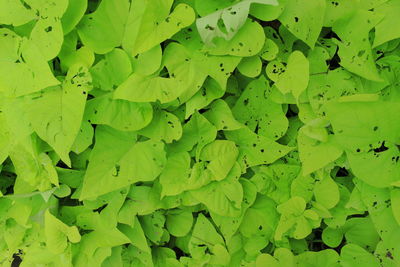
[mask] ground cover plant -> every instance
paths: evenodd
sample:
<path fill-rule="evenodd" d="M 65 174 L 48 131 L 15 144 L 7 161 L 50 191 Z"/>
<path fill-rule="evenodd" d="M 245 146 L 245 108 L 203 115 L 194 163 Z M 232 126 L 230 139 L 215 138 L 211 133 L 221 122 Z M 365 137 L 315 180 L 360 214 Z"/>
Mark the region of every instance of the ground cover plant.
<path fill-rule="evenodd" d="M 400 266 L 400 47 L 400 0 L 41 0 L 0 0 L 0 266 L 180 267 L 185 266 L 307 267 Z"/>

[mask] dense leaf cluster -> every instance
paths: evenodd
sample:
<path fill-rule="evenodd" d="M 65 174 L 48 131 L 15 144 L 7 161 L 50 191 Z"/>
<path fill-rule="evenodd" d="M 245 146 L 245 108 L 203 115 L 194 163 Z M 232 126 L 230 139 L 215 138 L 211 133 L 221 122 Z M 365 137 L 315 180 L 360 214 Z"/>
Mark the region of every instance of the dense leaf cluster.
<path fill-rule="evenodd" d="M 22 0 L 0 0 L 0 266 L 109 267 L 125 266 L 140 267 L 226 266 L 231 267 L 355 267 L 400 267 L 400 86 L 400 0 Z"/>

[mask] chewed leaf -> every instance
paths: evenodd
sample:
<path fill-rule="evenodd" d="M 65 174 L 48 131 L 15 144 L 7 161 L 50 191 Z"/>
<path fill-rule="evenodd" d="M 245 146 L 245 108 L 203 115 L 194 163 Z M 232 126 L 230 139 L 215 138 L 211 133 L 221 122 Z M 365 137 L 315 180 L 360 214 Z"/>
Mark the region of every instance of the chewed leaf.
<path fill-rule="evenodd" d="M 86 68 L 75 64 L 75 68 L 71 68 L 66 78 L 61 87 L 54 87 L 46 89 L 35 95 L 30 95 L 25 98 L 27 117 L 37 134 L 51 146 L 52 146 L 64 162 L 68 165 L 70 165 L 69 153 L 79 130 L 83 116 L 87 93 L 91 88 L 91 78 Z"/>
<path fill-rule="evenodd" d="M 213 79 L 209 78 L 210 79 L 206 79 L 203 85 L 198 92 L 189 99 L 186 103 L 186 111 L 185 118 L 186 118 L 190 117 L 193 113 L 209 105 L 213 100 L 217 99 L 222 96 L 225 92 L 224 89 L 219 86 L 217 82 Z"/>
<path fill-rule="evenodd" d="M 179 140 L 182 135 L 182 127 L 180 122 L 178 118 L 173 114 L 169 112 L 161 110 L 156 110 L 154 114 L 153 118 L 149 125 L 138 132 L 145 136 L 154 140 L 163 140 L 167 143 L 170 143 L 175 140 Z"/>
<path fill-rule="evenodd" d="M 339 103 L 331 102 L 326 105 L 326 113 L 333 127 L 338 142 L 344 147 L 354 152 L 367 152 L 381 146 L 383 141 L 387 143 L 396 143 L 399 137 L 399 125 L 392 123 L 400 112 L 400 107 L 397 102 L 372 101 L 374 102 L 347 102 Z"/>
<path fill-rule="evenodd" d="M 132 66 L 130 58 L 126 52 L 121 49 L 117 48 L 106 54 L 104 59 L 100 61 L 94 66 L 90 70 L 91 74 L 93 78 L 93 85 L 106 91 L 111 91 L 124 82 L 132 72 Z"/>
<path fill-rule="evenodd" d="M 361 10 L 359 10 L 352 16 L 346 19 L 340 20 L 333 25 L 333 31 L 342 39 L 336 43 L 338 43 L 339 49 L 340 65 L 352 72 L 366 79 L 374 81 L 381 81 L 381 79 L 376 68 L 369 41 L 369 31 L 380 22 L 383 16 L 377 13 Z"/>
<path fill-rule="evenodd" d="M 266 38 L 263 49 L 260 51 L 260 55 L 262 59 L 269 61 L 270 61 L 274 60 L 277 56 L 279 52 L 279 46 L 271 39 Z"/>
<path fill-rule="evenodd" d="M 5 266 L 198 267 L 380 267 L 400 267 L 400 66 L 400 0 L 31 0 L 0 0 L 0 265 Z"/>
<path fill-rule="evenodd" d="M 181 103 L 185 102 L 190 98 L 198 91 L 200 90 L 201 86 L 205 81 L 208 76 L 214 79 L 223 90 L 225 90 L 228 78 L 232 73 L 239 62 L 241 58 L 224 56 L 211 56 L 207 54 L 196 51 L 194 53 L 178 43 L 170 43 L 164 51 L 163 59 L 170 76 L 182 81 L 182 85 L 186 87 L 183 93 L 179 98 Z"/>
<path fill-rule="evenodd" d="M 400 170 L 400 165 L 399 161 L 400 155 L 398 148 L 392 144 L 386 143 L 367 152 L 348 152 L 347 155 L 351 168 L 355 175 L 360 179 L 369 184 L 379 188 L 391 186 L 392 183 L 399 180 Z"/>
<path fill-rule="evenodd" d="M 224 9 L 215 12 L 201 18 L 197 19 L 196 24 L 201 37 L 204 43 L 211 44 L 216 37 L 221 37 L 227 40 L 231 39 L 245 23 L 250 9 L 250 5 L 256 3 L 264 5 L 277 5 L 277 2 L 274 0 L 245 0 Z"/>
<path fill-rule="evenodd" d="M 244 215 L 243 221 L 239 229 L 240 233 L 244 235 L 243 236 L 251 238 L 255 235 L 259 235 L 269 237 L 271 237 L 274 230 L 276 226 L 278 221 L 279 215 L 276 210 L 276 203 L 271 199 L 265 196 L 259 195 L 256 199 L 253 205 L 249 207 Z"/>
<path fill-rule="evenodd" d="M 24 6 L 29 9 L 28 6 L 34 10 L 36 10 L 41 15 L 44 17 L 48 16 L 49 17 L 61 18 L 65 11 L 66 11 L 68 4 L 68 0 L 27 0 L 23 2 L 26 2 Z"/>
<path fill-rule="evenodd" d="M 284 135 L 288 127 L 288 120 L 285 115 L 281 105 L 272 101 L 269 96 L 271 89 L 266 79 L 262 76 L 258 79 L 250 82 L 236 102 L 232 109 L 232 112 L 237 120 L 245 125 L 250 129 L 254 131 L 257 129 L 257 134 L 276 140 Z"/>
<path fill-rule="evenodd" d="M 240 153 L 239 156 L 242 165 L 242 169 L 258 165 L 271 163 L 282 157 L 291 151 L 293 148 L 285 146 L 275 142 L 271 139 L 256 134 L 247 128 L 243 128 L 238 130 L 232 131 L 226 131 L 225 134 L 228 139 L 233 141 L 238 144 Z"/>
<path fill-rule="evenodd" d="M 398 139 L 398 134 L 397 125 L 391 124 L 395 119 L 396 114 L 400 113 L 398 104 L 393 102 L 348 102 L 332 104 L 327 105 L 327 114 L 330 119 L 338 141 L 342 146 L 348 150 L 347 154 L 351 167 L 356 175 L 361 179 L 369 184 L 379 187 L 384 187 L 388 186 L 397 179 L 397 174 L 400 170 L 397 158 L 399 154 L 398 148 L 394 145 Z"/>
<path fill-rule="evenodd" d="M 12 25 L 17 26 L 22 25 L 30 21 L 35 18 L 35 10 L 30 7 L 26 6 L 24 6 L 23 2 L 19 1 L 1 0 L 0 3 L 0 24 Z"/>
<path fill-rule="evenodd" d="M 71 151 L 76 152 L 74 153 L 79 154 L 86 150 L 92 143 L 93 142 L 94 130 L 92 126 L 88 121 L 84 120 L 83 119 L 80 130 L 71 148 Z"/>
<path fill-rule="evenodd" d="M 265 41 L 265 37 L 264 32 L 260 24 L 255 21 L 252 21 L 248 18 L 242 27 L 235 35 L 232 39 L 227 40 L 222 38 L 218 38 L 214 41 L 213 45 L 206 46 L 204 50 L 213 55 L 230 55 L 244 57 L 249 57 L 257 54 L 261 50 L 263 46 Z"/>
<path fill-rule="evenodd" d="M 193 229 L 192 235 L 189 242 L 189 250 L 192 250 L 192 254 L 196 248 L 199 249 L 203 249 L 198 245 L 202 244 L 208 246 L 212 246 L 216 244 L 223 244 L 223 240 L 222 237 L 218 234 L 213 225 L 203 214 L 199 214 L 199 215 Z"/>
<path fill-rule="evenodd" d="M 5 93 L 8 96 L 21 96 L 36 92 L 48 87 L 57 85 L 60 83 L 54 76 L 47 62 L 43 57 L 38 47 L 32 42 L 26 40 L 22 40 L 15 34 L 11 32 L 4 32 L 3 37 L 9 36 L 15 40 L 12 45 L 15 49 L 19 49 L 20 53 L 18 56 L 14 53 L 10 53 L 6 60 L 0 65 L 0 75 L 3 77 L 0 81 L 0 91 Z M 9 61 L 10 57 L 16 60 L 14 61 Z"/>
<path fill-rule="evenodd" d="M 314 48 L 315 43 L 322 29 L 324 17 L 325 1 L 321 0 L 316 0 L 308 1 L 305 3 L 299 0 L 288 0 L 286 4 L 285 8 L 279 19 L 284 26 L 294 35 L 298 38 L 306 43 L 310 48 Z"/>
<path fill-rule="evenodd" d="M 40 52 L 45 60 L 50 60 L 57 56 L 61 49 L 64 34 L 63 34 L 61 22 L 59 18 L 49 17 L 45 19 L 41 19 L 37 21 L 30 35 L 30 40 L 39 48 Z"/>
<path fill-rule="evenodd" d="M 341 256 L 340 261 L 343 267 L 349 267 L 360 264 L 361 265 L 371 267 L 376 267 L 380 266 L 380 265 L 377 259 L 371 254 L 359 246 L 354 244 L 348 244 L 343 247 L 341 251 Z"/>
<path fill-rule="evenodd" d="M 236 130 L 245 127 L 235 119 L 228 105 L 222 100 L 217 100 L 211 104 L 210 109 L 210 110 L 205 113 L 204 112 L 204 116 L 218 129 L 216 130 Z"/>
<path fill-rule="evenodd" d="M 151 49 L 134 57 L 133 60 L 131 57 L 132 64 L 132 68 L 133 72 L 137 72 L 144 75 L 150 75 L 154 73 L 160 68 L 162 59 L 162 54 L 163 52 L 160 45 L 156 45 Z M 165 56 L 165 52 L 164 50 L 164 54 Z"/>

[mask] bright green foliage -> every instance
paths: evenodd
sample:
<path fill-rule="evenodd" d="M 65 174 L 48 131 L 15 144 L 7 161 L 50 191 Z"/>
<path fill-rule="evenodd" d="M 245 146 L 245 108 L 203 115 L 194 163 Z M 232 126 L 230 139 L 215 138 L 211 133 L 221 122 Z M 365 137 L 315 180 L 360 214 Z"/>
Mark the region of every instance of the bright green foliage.
<path fill-rule="evenodd" d="M 306 89 L 308 84 L 309 68 L 309 64 L 307 60 L 302 53 L 298 51 L 294 51 L 289 57 L 287 62 L 287 66 L 285 72 L 281 75 L 279 77 L 275 83 L 275 86 L 284 94 L 291 93 L 297 100 L 301 93 Z"/>
<path fill-rule="evenodd" d="M 315 0 L 304 2 L 300 0 L 287 0 L 283 13 L 278 18 L 285 27 L 294 35 L 299 39 L 306 43 L 309 47 L 314 48 L 315 43 L 319 36 L 323 24 L 324 12 L 326 3 L 322 0 Z"/>
<path fill-rule="evenodd" d="M 80 0 L 0 0 L 0 266 L 40 267 L 44 266 L 67 267 L 312 267 L 396 267 L 400 266 L 400 81 L 400 21 L 398 0 Z"/>

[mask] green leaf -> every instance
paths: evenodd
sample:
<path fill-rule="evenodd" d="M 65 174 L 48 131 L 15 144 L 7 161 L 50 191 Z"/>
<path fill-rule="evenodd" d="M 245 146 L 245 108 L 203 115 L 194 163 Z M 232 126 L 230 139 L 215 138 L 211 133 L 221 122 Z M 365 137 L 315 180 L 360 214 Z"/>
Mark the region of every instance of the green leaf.
<path fill-rule="evenodd" d="M 180 153 L 175 153 L 169 156 L 166 163 L 165 167 L 162 172 L 159 180 L 162 187 L 162 196 L 168 196 L 177 195 L 181 193 L 186 190 L 187 186 L 187 180 L 189 177 L 191 169 L 190 168 L 191 159 L 189 154 L 186 152 L 178 152 Z"/>
<path fill-rule="evenodd" d="M 127 26 L 125 30 L 125 36 L 123 42 L 124 49 L 134 56 L 147 51 L 169 38 L 182 29 L 190 25 L 194 22 L 195 16 L 193 9 L 188 4 L 178 4 L 170 14 L 170 11 L 173 1 L 169 0 L 165 1 L 155 0 L 150 1 L 140 1 L 132 3 L 131 10 L 127 22 Z M 136 10 L 142 10 L 139 12 Z"/>
<path fill-rule="evenodd" d="M 191 237 L 189 241 L 189 249 L 192 255 L 196 255 L 200 251 L 205 251 L 205 247 L 212 249 L 214 245 L 219 244 L 224 244 L 223 239 L 217 232 L 212 224 L 204 215 L 200 213 L 195 223 Z M 198 245 L 206 245 L 204 247 Z"/>
<path fill-rule="evenodd" d="M 65 12 L 62 17 L 61 21 L 64 35 L 66 35 L 73 30 L 76 25 L 77 25 L 84 15 L 87 8 L 88 4 L 86 1 L 74 0 L 68 0 L 68 6 Z"/>
<path fill-rule="evenodd" d="M 244 215 L 243 220 L 240 226 L 239 230 L 241 234 L 245 237 L 252 238 L 255 236 L 261 236 L 264 238 L 269 239 L 272 237 L 277 225 L 279 216 L 276 210 L 276 203 L 271 199 L 265 196 L 258 195 L 253 205 L 249 207 Z"/>
<path fill-rule="evenodd" d="M 155 102 L 158 100 L 162 103 L 170 102 L 176 99 L 185 91 L 186 87 L 183 83 L 175 78 L 164 78 L 159 76 L 155 77 L 149 76 L 144 76 L 140 74 L 133 73 L 121 85 L 117 87 L 114 93 L 114 98 L 127 100 L 133 102 Z"/>
<path fill-rule="evenodd" d="M 327 227 L 323 230 L 322 235 L 322 239 L 324 243 L 330 247 L 336 248 L 335 247 L 339 246 L 342 241 L 343 237 L 343 232 L 339 229 L 335 229 L 328 227 Z"/>
<path fill-rule="evenodd" d="M 297 101 L 303 91 L 307 88 L 309 77 L 309 63 L 306 57 L 299 51 L 295 51 L 291 53 L 288 59 L 287 66 L 285 72 L 281 75 L 279 77 L 275 83 L 275 86 L 284 94 L 291 92 Z"/>
<path fill-rule="evenodd" d="M 216 140 L 211 143 L 207 145 L 201 150 L 200 159 L 201 161 L 205 161 L 207 164 L 206 168 L 211 174 L 212 179 L 219 181 L 224 179 L 235 165 L 239 152 L 234 142 L 227 140 Z"/>
<path fill-rule="evenodd" d="M 339 262 L 339 256 L 337 252 L 333 250 L 329 249 L 325 249 L 317 252 L 313 251 L 307 251 L 301 254 L 296 256 L 296 261 L 299 267 L 314 266 L 328 266 L 337 267 L 341 266 Z"/>
<path fill-rule="evenodd" d="M 246 128 L 241 129 L 233 131 L 226 131 L 225 134 L 228 139 L 234 141 L 239 147 L 239 159 L 241 160 L 242 168 L 250 167 L 263 164 L 267 164 L 271 163 L 284 156 L 292 150 L 292 148 L 282 145 L 273 141 L 273 140 L 256 134 L 246 127 Z"/>
<path fill-rule="evenodd" d="M 48 60 L 52 59 L 57 56 L 61 48 L 63 41 L 63 35 L 64 37 L 61 21 L 60 19 L 65 11 L 68 5 L 68 0 L 63 0 L 59 1 L 29 1 L 38 8 L 38 12 L 42 15 L 37 21 L 30 34 L 30 41 L 36 44 L 42 54 L 44 59 Z M 47 11 L 49 13 L 46 15 Z"/>
<path fill-rule="evenodd" d="M 243 198 L 243 189 L 241 185 L 238 181 L 240 174 L 240 167 L 237 165 L 232 169 L 227 178 L 221 181 L 213 182 L 198 189 L 190 191 L 194 198 L 205 205 L 210 211 L 215 213 L 220 216 L 235 217 L 240 214 L 241 203 Z"/>
<path fill-rule="evenodd" d="M 259 75 L 261 71 L 262 66 L 262 62 L 260 58 L 257 56 L 253 56 L 251 57 L 243 58 L 237 68 L 240 72 L 242 74 L 248 77 L 253 78 Z"/>
<path fill-rule="evenodd" d="M 80 241 L 81 237 L 76 226 L 70 227 L 66 225 L 61 221 L 55 217 L 47 210 L 45 213 L 45 234 L 47 242 L 48 247 L 52 252 L 57 254 L 63 252 L 67 248 L 68 244 L 67 240 L 73 243 L 76 243 Z"/>
<path fill-rule="evenodd" d="M 24 3 L 19 1 L 1 0 L 0 3 L 0 24 L 10 24 L 16 26 L 22 25 L 34 19 L 35 17 L 35 12 L 29 5 L 24 7 Z"/>
<path fill-rule="evenodd" d="M 318 181 L 315 183 L 314 192 L 315 198 L 318 203 L 322 204 L 325 208 L 329 209 L 335 207 L 339 201 L 340 197 L 340 195 L 339 190 L 337 185 L 333 179 L 328 176 L 323 176 L 322 180 Z"/>
<path fill-rule="evenodd" d="M 145 136 L 154 140 L 163 140 L 167 143 L 170 143 L 175 140 L 179 140 L 182 135 L 182 127 L 180 122 L 178 118 L 172 113 L 162 110 L 156 110 L 153 115 L 153 119 L 151 121 L 149 125 L 139 131 L 140 134 Z"/>
<path fill-rule="evenodd" d="M 324 17 L 325 5 L 325 1 L 321 0 L 317 0 L 307 1 L 307 3 L 304 3 L 298 0 L 288 0 L 286 3 L 285 8 L 283 12 L 278 19 L 291 33 L 304 42 L 311 48 L 313 48 L 322 29 Z"/>
<path fill-rule="evenodd" d="M 262 136 L 276 140 L 284 135 L 288 127 L 288 120 L 285 115 L 282 106 L 272 101 L 269 96 L 271 90 L 267 81 L 262 75 L 260 78 L 250 82 L 237 100 L 232 110 L 232 112 L 237 120 L 245 125 L 250 129 L 254 131 L 257 129 L 257 133 Z"/>
<path fill-rule="evenodd" d="M 302 168 L 303 175 L 307 175 L 313 172 L 326 166 L 337 159 L 342 155 L 343 151 L 336 143 L 333 135 L 329 135 L 327 140 L 322 142 L 309 137 L 305 134 L 306 128 L 302 127 L 299 132 L 297 139 L 298 143 L 299 156 L 302 163 L 303 170 Z M 322 129 L 325 130 L 325 128 Z"/>
<path fill-rule="evenodd" d="M 105 0 L 100 3 L 96 10 L 92 13 L 84 16 L 77 26 L 78 33 L 83 43 L 94 51 L 99 54 L 104 54 L 110 52 L 112 49 L 121 45 L 124 34 L 128 16 L 129 8 L 129 1 L 125 0 Z"/>
<path fill-rule="evenodd" d="M 189 232 L 192 228 L 194 219 L 192 213 L 188 210 L 182 210 L 176 209 L 178 210 L 173 210 L 169 211 L 166 217 L 166 226 L 169 232 L 173 235 L 177 237 L 182 237 L 189 233 Z"/>
<path fill-rule="evenodd" d="M 264 44 L 265 40 L 265 35 L 263 29 L 260 24 L 254 21 L 247 19 L 245 23 L 232 39 L 227 40 L 220 38 L 215 39 L 214 45 L 206 46 L 205 50 L 209 53 L 213 55 L 229 55 L 243 57 L 248 57 L 256 55 L 262 48 Z M 206 28 L 205 31 L 209 31 Z"/>
<path fill-rule="evenodd" d="M 332 124 L 338 143 L 348 150 L 347 155 L 349 159 L 350 165 L 357 177 L 370 184 L 379 187 L 386 187 L 397 180 L 396 175 L 399 171 L 399 167 L 396 163 L 396 158 L 400 152 L 394 144 L 398 141 L 397 124 L 391 123 L 397 119 L 393 116 L 399 112 L 397 103 L 376 101 L 377 102 L 346 102 L 327 105 L 327 114 Z"/>
<path fill-rule="evenodd" d="M 380 14 L 363 10 L 359 10 L 352 16 L 346 19 L 337 21 L 333 26 L 333 30 L 340 38 L 342 40 L 337 42 L 339 49 L 338 54 L 341 60 L 339 64 L 349 71 L 354 73 L 366 79 L 374 81 L 381 81 L 381 79 L 376 68 L 369 41 L 368 35 L 370 30 L 381 21 L 382 17 Z"/>
<path fill-rule="evenodd" d="M 81 64 L 89 68 L 92 66 L 95 60 L 95 56 L 93 50 L 88 47 L 89 46 L 84 46 L 77 48 L 78 44 L 78 35 L 76 31 L 72 31 L 72 32 L 64 37 L 64 42 L 58 55 L 58 57 L 60 60 L 60 66 L 62 71 L 65 72 L 72 66 L 76 64 Z M 91 72 L 92 76 L 95 72 Z M 95 82 L 96 88 L 98 86 Z"/>
<path fill-rule="evenodd" d="M 66 164 L 70 166 L 70 162 L 69 153 L 81 126 L 87 94 L 91 87 L 91 79 L 87 69 L 78 65 L 70 69 L 61 87 L 52 87 L 33 95 L 25 97 L 25 111 L 32 126 L 38 135 L 52 147 Z"/>
<path fill-rule="evenodd" d="M 359 245 L 360 247 L 364 248 L 368 251 L 373 252 L 376 246 L 380 239 L 380 238 L 376 230 L 372 220 L 367 217 L 365 218 L 352 218 L 346 221 L 346 223 L 344 226 L 345 234 L 346 241 L 350 243 Z"/>
<path fill-rule="evenodd" d="M 264 5 L 277 5 L 277 2 L 274 0 L 245 0 L 220 10 L 214 9 L 218 11 L 207 15 L 202 17 L 196 20 L 196 24 L 200 35 L 204 43 L 209 44 L 213 42 L 214 38 L 221 37 L 227 40 L 232 39 L 246 22 L 250 7 L 250 5 L 256 3 Z"/>
<path fill-rule="evenodd" d="M 400 10 L 400 4 L 396 1 L 391 0 L 383 3 L 375 8 L 376 13 L 385 15 L 381 21 L 375 26 L 375 36 L 374 40 L 373 47 L 376 47 L 386 42 L 390 41 L 394 39 L 400 38 L 400 30 L 395 27 L 390 26 L 395 25 L 400 21 L 397 15 Z"/>
<path fill-rule="evenodd" d="M 342 248 L 340 261 L 342 266 L 347 267 L 355 266 L 356 265 L 360 265 L 368 267 L 376 267 L 380 266 L 379 262 L 378 261 L 373 255 L 369 253 L 359 246 L 354 244 L 347 244 Z"/>
<path fill-rule="evenodd" d="M 136 135 L 130 132 L 122 132 L 110 128 L 97 126 L 96 131 L 96 144 L 89 159 L 89 163 L 84 180 L 80 199 L 86 199 L 93 198 L 118 189 L 139 181 L 153 181 L 161 172 L 165 163 L 165 158 L 164 145 L 160 142 L 152 141 L 136 142 Z M 136 151 L 142 151 L 138 154 Z"/>
<path fill-rule="evenodd" d="M 397 222 L 400 224 L 400 205 L 399 207 L 400 201 L 400 189 L 396 188 L 395 188 L 391 190 L 391 201 L 392 205 L 391 205 L 393 212 L 393 214 Z"/>
<path fill-rule="evenodd" d="M 245 127 L 235 119 L 229 107 L 226 102 L 220 99 L 219 99 L 215 101 L 210 105 L 210 109 L 206 112 L 204 113 L 204 117 L 210 121 L 217 129 L 218 130 L 236 130 Z"/>
<path fill-rule="evenodd" d="M 269 254 L 263 254 L 265 253 L 261 254 L 257 257 L 255 264 L 256 267 L 269 266 L 274 267 L 278 267 L 280 266 L 278 262 L 274 257 Z"/>
<path fill-rule="evenodd" d="M 257 188 L 249 180 L 241 178 L 239 181 L 241 183 L 243 190 L 243 200 L 241 203 L 241 209 L 240 216 L 234 217 L 221 216 L 213 212 L 211 213 L 211 217 L 220 231 L 223 236 L 228 243 L 232 240 L 232 242 L 235 238 L 234 234 L 235 235 L 242 223 L 242 221 L 248 219 L 244 215 L 248 208 L 255 202 L 257 194 Z"/>
<path fill-rule="evenodd" d="M 106 91 L 112 91 L 121 84 L 128 78 L 132 71 L 132 65 L 129 57 L 127 53 L 120 49 L 116 48 L 111 51 L 105 55 L 104 59 L 100 60 L 95 66 L 90 69 L 90 72 L 93 78 L 93 85 Z"/>
<path fill-rule="evenodd" d="M 0 92 L 4 92 L 7 96 L 21 96 L 40 91 L 41 90 L 48 87 L 57 85 L 61 83 L 55 78 L 42 54 L 37 46 L 32 42 L 22 40 L 15 34 L 11 32 L 5 32 L 2 36 L 10 34 L 10 38 L 14 38 L 18 41 L 13 41 L 12 45 L 15 52 L 19 49 L 20 53 L 12 55 L 14 52 L 9 56 L 16 61 L 4 61 L 0 66 L 0 75 L 3 77 L 0 81 Z M 71 70 L 72 72 L 76 70 Z"/>
<path fill-rule="evenodd" d="M 153 110 L 151 104 L 147 103 L 137 103 L 119 99 L 112 99 L 112 96 L 108 95 L 103 95 L 103 96 L 92 99 L 87 102 L 85 113 L 85 118 L 93 124 L 107 125 L 121 131 L 135 131 L 144 128 L 152 121 L 153 115 Z"/>
<path fill-rule="evenodd" d="M 198 113 L 194 113 L 190 119 L 183 127 L 183 131 L 182 138 L 176 142 L 171 145 L 171 151 L 191 151 L 196 144 L 197 144 L 196 154 L 196 158 L 199 158 L 200 152 L 204 146 L 211 142 L 215 140 L 217 132 L 216 128 L 202 115 Z"/>
<path fill-rule="evenodd" d="M 179 98 L 181 103 L 185 102 L 197 92 L 208 76 L 214 79 L 222 89 L 224 92 L 229 77 L 239 63 L 240 58 L 223 56 L 211 56 L 198 51 L 194 52 L 177 43 L 170 43 L 165 50 L 163 57 L 166 67 L 171 77 L 175 77 L 183 82 L 185 89 Z"/>

